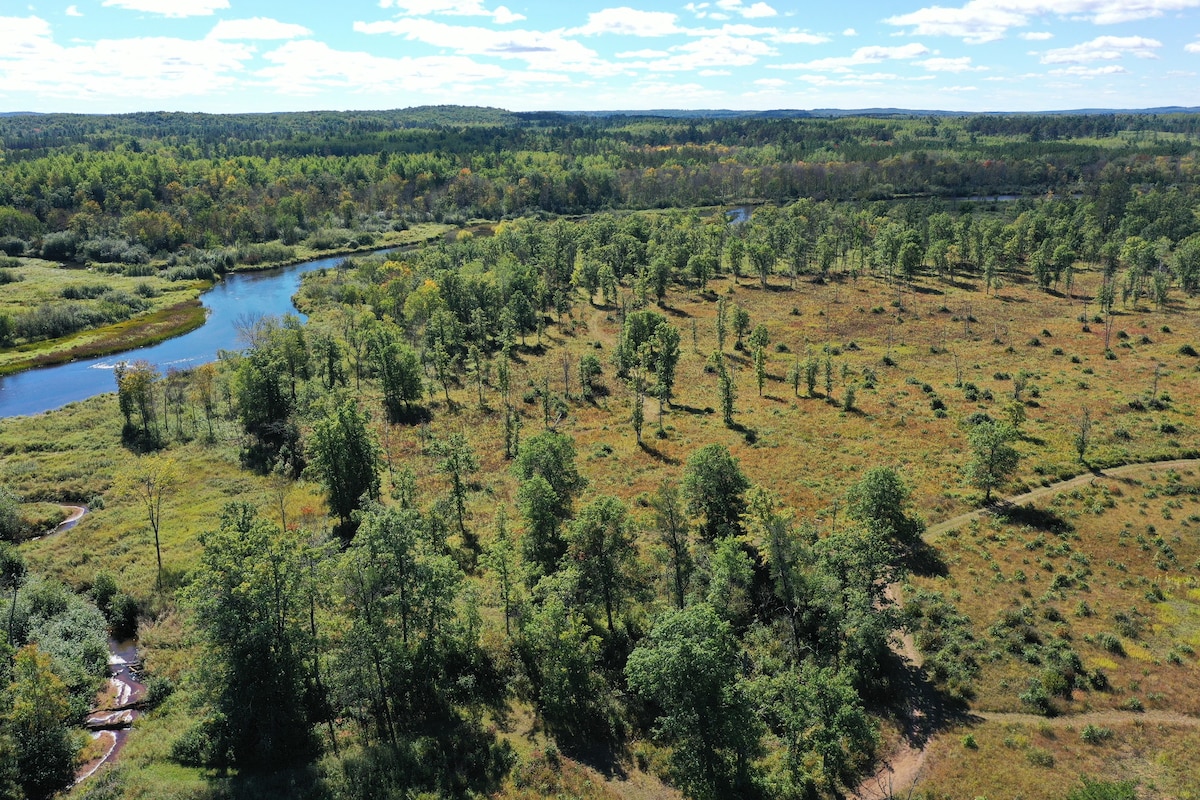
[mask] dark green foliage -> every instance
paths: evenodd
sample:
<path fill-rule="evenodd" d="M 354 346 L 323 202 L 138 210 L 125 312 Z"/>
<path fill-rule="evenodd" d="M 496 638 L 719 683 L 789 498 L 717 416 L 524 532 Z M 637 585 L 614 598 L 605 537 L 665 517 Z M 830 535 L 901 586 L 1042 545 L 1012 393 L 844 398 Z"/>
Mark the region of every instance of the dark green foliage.
<path fill-rule="evenodd" d="M 1071 790 L 1064 800 L 1137 800 L 1136 781 L 1121 781 L 1115 782 L 1096 780 L 1083 776 L 1081 780 L 1082 786 Z"/>
<path fill-rule="evenodd" d="M 20 515 L 18 498 L 8 488 L 0 486 L 0 540 L 12 541 L 21 537 L 24 531 L 24 526 Z"/>
<path fill-rule="evenodd" d="M 848 511 L 851 517 L 869 526 L 873 526 L 904 544 L 909 545 L 919 541 L 925 525 L 918 519 L 907 514 L 911 491 L 894 469 L 886 467 L 873 467 L 850 490 L 847 495 Z"/>
<path fill-rule="evenodd" d="M 617 728 L 608 682 L 600 668 L 601 643 L 582 614 L 571 609 L 553 588 L 540 608 L 523 627 L 520 649 L 531 685 L 534 703 L 549 729 L 562 741 L 581 744 L 588 741 L 607 741 Z"/>
<path fill-rule="evenodd" d="M 211 744 L 198 749 L 200 757 L 215 765 L 267 766 L 300 761 L 313 754 L 313 741 L 303 700 L 306 675 L 303 661 L 308 644 L 305 637 L 307 576 L 300 543 L 257 515 L 253 507 L 237 503 L 225 507 L 219 528 L 201 534 L 201 564 L 185 598 L 207 647 L 207 664 L 201 675 L 213 713 L 196 733 Z"/>
<path fill-rule="evenodd" d="M 985 502 L 990 501 L 993 490 L 1001 486 L 1015 469 L 1019 460 L 1019 453 L 1009 444 L 1017 438 L 1015 430 L 1009 424 L 990 422 L 983 422 L 973 427 L 968 434 L 968 440 L 972 456 L 966 467 L 966 476 L 968 481 L 977 488 L 985 490 Z"/>
<path fill-rule="evenodd" d="M 761 727 L 753 712 L 741 676 L 741 651 L 730 626 L 706 603 L 664 613 L 657 621 L 649 636 L 631 653 L 625 670 L 630 689 L 659 708 L 653 735 L 672 746 L 671 763 L 673 779 L 693 798 L 744 796 L 753 791 L 752 761 L 760 747 Z"/>
<path fill-rule="evenodd" d="M 796 670 L 788 670 L 774 676 L 757 679 L 753 683 L 753 695 L 768 725 L 782 740 L 786 748 L 784 763 L 788 783 L 797 796 L 803 796 L 814 788 L 824 796 L 832 796 L 856 788 L 863 769 L 870 763 L 879 739 L 876 725 L 867 712 L 850 675 L 832 668 L 820 667 L 809 661 Z"/>
<path fill-rule="evenodd" d="M 575 463 L 575 445 L 570 436 L 551 430 L 546 430 L 524 440 L 514 464 L 514 469 L 520 479 L 527 480 L 535 475 L 542 477 L 553 491 L 555 500 L 554 515 L 560 519 L 565 519 L 570 516 L 573 499 L 586 485 L 587 481 L 579 472 Z"/>
<path fill-rule="evenodd" d="M 287 385 L 283 360 L 275 349 L 264 344 L 259 344 L 249 350 L 239 362 L 233 377 L 233 393 L 240 421 L 251 438 L 251 442 L 243 454 L 243 460 L 250 466 L 265 471 L 282 458 L 294 472 L 300 463 L 299 431 L 292 417 L 295 401 Z"/>
<path fill-rule="evenodd" d="M 687 462 L 681 488 L 686 499 L 689 513 L 700 519 L 700 533 L 709 542 L 719 538 L 736 535 L 742 531 L 741 516 L 745 509 L 745 493 L 751 485 L 726 447 L 712 443 L 691 454 Z"/>
<path fill-rule="evenodd" d="M 625 377 L 641 358 L 643 345 L 653 345 L 658 326 L 668 324 L 666 318 L 660 313 L 648 310 L 631 312 L 626 316 L 617 347 L 614 353 L 614 361 L 618 375 Z"/>
<path fill-rule="evenodd" d="M 355 400 L 346 399 L 314 424 L 309 446 L 312 469 L 325 488 L 331 510 L 338 516 L 344 529 L 348 525 L 362 498 L 378 500 L 380 485 L 378 448 L 367 428 L 368 416 L 358 409 Z"/>
<path fill-rule="evenodd" d="M 614 614 L 619 611 L 626 597 L 631 594 L 636 585 L 635 568 L 637 554 L 625 506 L 615 497 L 603 496 L 592 502 L 582 510 L 572 525 L 568 541 L 567 558 L 574 570 L 575 590 L 583 601 L 600 605 L 604 611 L 608 632 L 614 630 Z"/>

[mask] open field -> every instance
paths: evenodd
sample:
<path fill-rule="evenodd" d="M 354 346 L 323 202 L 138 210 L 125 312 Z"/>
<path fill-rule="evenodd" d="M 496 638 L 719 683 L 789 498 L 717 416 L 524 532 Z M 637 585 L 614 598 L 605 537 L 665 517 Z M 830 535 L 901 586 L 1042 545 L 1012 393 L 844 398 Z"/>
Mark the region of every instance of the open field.
<path fill-rule="evenodd" d="M 985 294 L 970 272 L 951 282 L 923 274 L 907 285 L 843 273 L 824 282 L 717 278 L 703 291 L 675 285 L 657 310 L 682 332 L 682 351 L 674 400 L 660 419 L 656 400 L 647 399 L 644 443 L 639 446 L 631 422 L 633 393 L 612 371 L 622 312 L 592 297 L 514 350 L 511 381 L 526 439 L 544 426 L 539 387 L 565 399 L 566 414 L 551 423 L 574 439 L 581 471 L 590 482 L 579 506 L 604 493 L 621 498 L 638 524 L 637 547 L 646 564 L 655 559 L 647 498 L 664 479 L 678 480 L 689 455 L 710 442 L 727 445 L 751 481 L 779 495 L 784 508 L 825 535 L 845 529 L 845 492 L 873 465 L 893 466 L 911 487 L 914 509 L 935 529 L 929 543 L 945 574 L 912 576 L 911 592 L 942 592 L 966 616 L 979 671 L 966 718 L 931 741 L 917 788 L 933 797 L 958 795 L 964 774 L 976 771 L 977 794 L 999 795 L 1002 777 L 979 769 L 977 760 L 1013 752 L 1026 797 L 1053 797 L 1085 773 L 1097 778 L 1132 773 L 1157 797 L 1188 796 L 1186 746 L 1170 761 L 1146 759 L 1148 749 L 1193 736 L 1188 726 L 1146 718 L 1146 732 L 1129 718 L 1138 704 L 1149 712 L 1200 713 L 1200 691 L 1180 677 L 1195 669 L 1200 627 L 1195 529 L 1200 483 L 1194 470 L 1105 480 L 1040 499 L 1036 508 L 943 530 L 938 523 L 972 510 L 983 496 L 965 482 L 967 418 L 980 414 L 1008 420 L 1015 402 L 1023 412 L 1017 473 L 997 494 L 1010 495 L 1099 467 L 1196 455 L 1195 393 L 1200 335 L 1196 299 L 1178 295 L 1163 309 L 1117 306 L 1106 354 L 1104 324 L 1095 320 L 1099 273 L 1080 265 L 1070 295 L 1041 291 L 1020 273 L 1006 274 L 1002 288 Z M 202 656 L 172 596 L 199 567 L 199 533 L 213 528 L 221 507 L 232 499 L 253 502 L 269 518 L 307 532 L 330 529 L 323 496 L 313 479 L 289 483 L 243 470 L 238 459 L 246 436 L 221 399 L 212 443 L 195 412 L 167 424 L 190 432 L 160 454 L 175 461 L 180 479 L 167 495 L 162 517 L 163 589 L 157 590 L 153 539 L 143 506 L 117 488 L 148 459 L 125 447 L 115 398 L 109 394 L 41 416 L 0 421 L 0 480 L 28 502 L 87 502 L 96 509 L 73 530 L 21 546 L 31 567 L 86 590 L 102 570 L 142 603 L 147 667 L 184 688 L 145 719 L 127 749 L 129 796 L 155 797 L 169 784 L 181 797 L 220 781 L 211 774 L 171 762 L 171 746 L 190 726 L 188 667 Z M 501 403 L 493 372 L 481 391 L 463 377 L 450 384 L 451 407 L 431 381 L 427 424 L 387 425 L 375 380 L 352 381 L 384 456 L 383 495 L 405 468 L 412 470 L 423 507 L 445 497 L 450 486 L 429 443 L 463 431 L 480 464 L 467 493 L 468 528 L 487 548 L 500 505 L 515 519 L 518 482 L 504 457 Z M 523 700 L 499 734 L 520 756 L 502 796 L 525 797 L 556 791 L 587 797 L 660 797 L 664 787 L 645 769 L 629 769 L 630 758 L 658 759 L 654 747 L 621 754 L 626 777 L 596 771 L 602 760 L 578 752 L 550 770 L 544 737 Z M 770 335 L 761 398 L 750 354 L 726 341 L 726 360 L 738 385 L 733 427 L 722 424 L 716 376 L 705 368 L 716 345 L 717 298 L 740 307 Z M 1021 697 L 1033 683 L 1050 687 L 1049 709 L 1062 715 L 1045 735 L 1030 718 L 983 716 L 1033 711 Z M 1065 694 L 1049 674 L 1067 649 L 1079 654 L 1079 672 L 1104 678 Z M 1113 734 L 1096 747 L 1068 729 L 1075 713 L 1102 713 Z M 581 400 L 577 364 L 586 353 L 601 357 L 603 390 L 594 401 Z M 788 371 L 812 358 L 821 366 L 813 393 L 789 385 Z M 317 303 L 312 308 L 312 331 L 338 330 L 346 316 Z M 489 582 L 473 575 L 486 598 L 485 628 L 502 626 Z M 344 289 L 353 272 L 309 277 L 308 286 Z M 1084 407 L 1093 426 L 1083 462 L 1074 443 Z M 640 626 L 666 605 L 662 595 L 633 612 Z M 299 419 L 307 432 L 321 407 Z M 973 734 L 978 750 L 961 744 Z"/>

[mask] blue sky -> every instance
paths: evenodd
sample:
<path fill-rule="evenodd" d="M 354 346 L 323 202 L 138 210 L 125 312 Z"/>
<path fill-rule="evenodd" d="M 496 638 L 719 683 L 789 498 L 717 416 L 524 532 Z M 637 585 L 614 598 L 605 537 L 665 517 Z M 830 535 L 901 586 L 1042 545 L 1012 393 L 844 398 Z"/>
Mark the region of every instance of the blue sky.
<path fill-rule="evenodd" d="M 1200 0 L 938 0 L 946 5 L 912 0 L 801 3 L 794 0 L 704 0 L 684 3 L 647 0 L 564 2 L 549 0 L 341 0 L 316 3 L 279 0 L 78 0 L 71 4 L 0 0 L 0 110 L 111 112 L 166 110 L 223 112 L 393 108 L 446 103 L 534 110 L 689 108 L 855 108 L 879 106 L 975 111 L 1200 105 Z"/>

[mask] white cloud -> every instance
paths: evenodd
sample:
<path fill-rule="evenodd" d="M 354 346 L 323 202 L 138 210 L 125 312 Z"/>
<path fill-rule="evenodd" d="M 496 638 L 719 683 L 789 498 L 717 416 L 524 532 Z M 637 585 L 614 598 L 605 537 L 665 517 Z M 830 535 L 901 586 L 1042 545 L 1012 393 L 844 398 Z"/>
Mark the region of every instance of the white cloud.
<path fill-rule="evenodd" d="M 702 77 L 714 77 L 729 76 L 733 74 L 728 70 L 710 69 L 702 69 L 697 74 Z"/>
<path fill-rule="evenodd" d="M 1027 26 L 1032 18 L 1051 16 L 1072 19 L 1081 18 L 1096 24 L 1115 24 L 1161 16 L 1165 13 L 1200 7 L 1200 0 L 970 0 L 961 7 L 932 6 L 884 19 L 886 23 L 910 29 L 915 35 L 945 35 L 959 37 L 970 43 L 984 43 L 1002 38 L 1010 28 Z"/>
<path fill-rule="evenodd" d="M 751 38 L 719 34 L 705 37 L 671 49 L 672 55 L 667 58 L 646 63 L 645 67 L 653 71 L 688 71 L 709 68 L 722 68 L 754 65 L 760 57 L 775 55 L 776 51 L 767 43 Z"/>
<path fill-rule="evenodd" d="M 803 74 L 797 76 L 797 80 L 822 88 L 869 87 L 879 86 L 884 83 L 898 81 L 900 76 L 889 73 L 870 73 L 859 75 L 833 77 L 821 74 Z"/>
<path fill-rule="evenodd" d="M 1101 36 L 1091 41 L 1068 47 L 1049 50 L 1042 55 L 1041 62 L 1047 64 L 1061 64 L 1084 63 L 1100 60 L 1117 60 L 1126 55 L 1135 56 L 1139 58 L 1157 58 L 1155 50 L 1162 47 L 1162 43 L 1156 40 L 1137 36 L 1120 37 L 1110 36 Z"/>
<path fill-rule="evenodd" d="M 979 87 L 960 85 L 945 87 L 940 90 L 942 91 L 955 93 L 970 92 L 977 91 Z"/>
<path fill-rule="evenodd" d="M 84 15 L 79 10 L 76 5 L 69 5 L 65 11 L 65 15 L 71 17 L 81 17 Z"/>
<path fill-rule="evenodd" d="M 1008 28 L 1027 24 L 1027 19 L 1024 15 L 1000 8 L 988 7 L 973 7 L 977 3 L 970 3 L 965 8 L 957 9 L 934 6 L 914 12 L 885 19 L 886 23 L 903 27 L 911 27 L 914 35 L 946 35 L 962 38 L 970 43 L 981 43 L 1001 39 Z"/>
<path fill-rule="evenodd" d="M 163 37 L 146 37 L 122 39 L 101 39 L 92 44 L 64 47 L 54 41 L 50 24 L 33 16 L 25 18 L 0 18 L 0 29 L 6 30 L 7 46 L 0 54 L 0 83 L 10 92 L 29 92 L 48 96 L 78 98 L 172 98 L 210 94 L 231 87 L 255 52 L 252 46 L 209 39 L 194 41 Z"/>
<path fill-rule="evenodd" d="M 258 40 L 289 39 L 308 36 L 312 33 L 308 28 L 295 24 L 282 22 L 268 18 L 257 17 L 248 19 L 234 20 L 220 20 L 208 35 L 208 39 L 221 40 Z"/>
<path fill-rule="evenodd" d="M 581 27 L 565 31 L 569 35 L 586 35 L 613 34 L 630 36 L 651 37 L 680 33 L 681 29 L 676 24 L 677 17 L 674 13 L 642 11 L 626 7 L 617 7 L 589 13 L 587 23 Z"/>
<path fill-rule="evenodd" d="M 941 57 L 933 57 L 917 63 L 929 71 L 938 72 L 960 73 L 970 71 L 986 71 L 988 67 L 978 66 L 972 66 L 972 59 L 968 57 L 949 58 Z"/>
<path fill-rule="evenodd" d="M 768 65 L 773 68 L 784 69 L 802 69 L 820 71 L 849 72 L 853 67 L 868 64 L 875 64 L 890 60 L 907 60 L 931 53 L 928 48 L 918 42 L 893 47 L 877 46 L 860 47 L 850 56 L 825 58 L 803 63 L 776 65 Z"/>
<path fill-rule="evenodd" d="M 846 37 L 854 37 L 858 35 L 857 31 L 853 28 L 848 28 L 843 31 L 842 35 Z"/>
<path fill-rule="evenodd" d="M 461 55 L 478 55 L 525 60 L 533 69 L 550 70 L 586 71 L 595 75 L 611 73 L 620 69 L 600 61 L 594 51 L 574 40 L 565 38 L 563 31 L 498 30 L 480 27 L 450 25 L 418 17 L 403 17 L 397 20 L 353 23 L 353 31 L 368 34 L 389 34 L 454 51 Z"/>
<path fill-rule="evenodd" d="M 1054 38 L 1054 34 L 1049 32 L 1041 31 L 1039 32 L 1023 32 L 1019 34 L 1019 38 L 1028 41 L 1045 41 Z"/>
<path fill-rule="evenodd" d="M 1096 67 L 1077 66 L 1068 67 L 1049 70 L 1049 74 L 1059 76 L 1086 77 L 1094 77 L 1104 75 L 1125 74 L 1129 71 L 1119 65 L 1108 65 Z"/>
<path fill-rule="evenodd" d="M 636 58 L 641 59 L 664 58 L 671 54 L 667 51 L 663 50 L 643 49 L 644 50 L 628 51 L 619 52 L 614 55 L 618 58 Z"/>
<path fill-rule="evenodd" d="M 321 41 L 304 40 L 290 42 L 263 56 L 272 65 L 258 71 L 257 76 L 266 81 L 277 91 L 290 94 L 310 94 L 327 90 L 351 90 L 357 93 L 425 93 L 437 91 L 460 90 L 468 91 L 481 85 L 502 82 L 506 85 L 551 84 L 569 82 L 566 76 L 551 73 L 507 70 L 497 65 L 483 64 L 462 56 L 409 57 L 393 58 L 376 56 L 368 53 L 335 50 Z"/>
<path fill-rule="evenodd" d="M 777 16 L 778 12 L 771 6 L 765 2 L 755 2 L 750 5 L 744 5 L 743 0 L 717 0 L 717 6 L 730 14 L 737 14 L 744 18 L 761 18 Z"/>
<path fill-rule="evenodd" d="M 750 18 L 759 18 L 776 16 L 778 12 L 774 8 L 763 2 L 756 2 L 741 12 L 743 17 Z"/>
<path fill-rule="evenodd" d="M 451 16 L 481 16 L 492 17 L 496 24 L 505 24 L 526 19 L 523 15 L 510 11 L 506 6 L 499 6 L 492 10 L 487 9 L 480 0 L 380 0 L 379 7 L 386 9 L 395 8 L 403 16 L 414 16 L 444 15 Z"/>
<path fill-rule="evenodd" d="M 1193 53 L 1200 54 L 1200 41 L 1196 41 L 1185 45 L 1184 50 L 1189 53 Z"/>
<path fill-rule="evenodd" d="M 776 78 L 766 78 L 753 81 L 754 85 L 762 86 L 772 88 L 779 88 L 787 85 L 788 81 Z"/>
<path fill-rule="evenodd" d="M 815 45 L 825 43 L 830 41 L 829 37 L 810 33 L 804 31 L 790 30 L 767 35 L 769 40 L 776 43 L 785 44 L 804 44 Z"/>
<path fill-rule="evenodd" d="M 116 7 L 128 10 L 146 12 L 176 18 L 211 15 L 217 10 L 230 8 L 228 0 L 104 0 L 102 5 L 106 7 Z"/>

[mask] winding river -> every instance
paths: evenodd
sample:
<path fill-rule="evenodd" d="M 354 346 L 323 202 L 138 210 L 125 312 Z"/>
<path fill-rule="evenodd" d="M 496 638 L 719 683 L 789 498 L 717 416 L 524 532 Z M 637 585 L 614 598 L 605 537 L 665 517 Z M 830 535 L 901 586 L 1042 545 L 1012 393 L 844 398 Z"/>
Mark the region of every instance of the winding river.
<path fill-rule="evenodd" d="M 230 274 L 200 297 L 208 315 L 205 324 L 198 329 L 155 345 L 122 353 L 36 369 L 0 378 L 0 418 L 37 414 L 100 394 L 115 391 L 113 368 L 120 361 L 147 360 L 163 371 L 170 367 L 188 368 L 216 360 L 218 350 L 239 348 L 237 325 L 240 319 L 297 313 L 291 302 L 304 273 L 323 268 L 332 268 L 344 258 L 340 256 L 315 260 L 279 269 Z"/>

